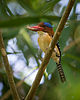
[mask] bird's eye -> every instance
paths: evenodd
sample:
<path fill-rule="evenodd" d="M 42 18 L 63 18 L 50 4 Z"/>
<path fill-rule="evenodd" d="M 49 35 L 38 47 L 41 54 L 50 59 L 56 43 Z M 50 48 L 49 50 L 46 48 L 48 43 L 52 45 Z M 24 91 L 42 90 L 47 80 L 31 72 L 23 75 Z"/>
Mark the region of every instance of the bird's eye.
<path fill-rule="evenodd" d="M 43 25 L 44 28 L 47 28 L 45 27 L 47 26 Z"/>

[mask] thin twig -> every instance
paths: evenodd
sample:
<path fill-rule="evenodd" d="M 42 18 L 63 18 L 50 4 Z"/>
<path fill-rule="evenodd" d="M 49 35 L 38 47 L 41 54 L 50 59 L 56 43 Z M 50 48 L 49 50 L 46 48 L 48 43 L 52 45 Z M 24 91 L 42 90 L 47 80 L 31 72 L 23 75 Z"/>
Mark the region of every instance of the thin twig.
<path fill-rule="evenodd" d="M 63 52 L 64 53 L 74 46 L 75 45 L 79 43 L 80 42 L 80 38 L 77 38 L 77 39 L 71 42 L 68 46 L 64 47 Z"/>
<path fill-rule="evenodd" d="M 35 69 L 25 77 L 17 83 L 16 82 L 16 87 L 19 88 L 25 80 L 26 79 L 38 69 L 37 67 L 36 69 Z M 11 91 L 9 89 L 1 98 L 0 100 L 4 100 L 8 98 L 11 94 Z"/>
<path fill-rule="evenodd" d="M 39 70 L 33 83 L 32 86 L 29 91 L 25 99 L 26 100 L 32 100 L 33 96 L 34 97 L 36 90 L 38 87 L 41 79 L 43 75 L 47 65 L 49 61 L 51 56 L 56 43 L 57 43 L 57 41 L 59 38 L 61 34 L 62 29 L 63 29 L 69 15 L 75 0 L 69 0 L 68 6 L 67 7 L 63 15 L 57 28 L 53 38 L 48 49 L 42 62 L 40 66 Z"/>
<path fill-rule="evenodd" d="M 5 100 L 11 95 L 11 91 L 9 89 L 2 97 L 0 100 Z M 16 85 L 17 88 L 21 86 L 24 81 L 25 80 L 20 80 Z"/>
<path fill-rule="evenodd" d="M 10 67 L 9 63 L 5 49 L 3 39 L 1 29 L 0 31 L 0 50 L 2 54 L 3 60 L 5 67 L 8 79 L 8 80 L 10 87 L 14 100 L 20 100 L 18 93 L 16 89 L 15 83 L 13 78 L 12 71 Z"/>

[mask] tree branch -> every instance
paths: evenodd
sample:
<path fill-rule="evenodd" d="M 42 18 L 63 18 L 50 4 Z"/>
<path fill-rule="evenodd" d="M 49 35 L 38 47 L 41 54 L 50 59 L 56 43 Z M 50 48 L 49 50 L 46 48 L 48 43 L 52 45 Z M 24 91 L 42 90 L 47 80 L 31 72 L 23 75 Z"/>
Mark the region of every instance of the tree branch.
<path fill-rule="evenodd" d="M 11 69 L 9 63 L 5 49 L 3 39 L 1 29 L 0 32 L 0 50 L 2 54 L 3 60 L 5 67 L 8 79 L 10 87 L 14 100 L 20 100 L 19 97 L 18 93 L 17 92 L 16 88 L 13 77 Z"/>
<path fill-rule="evenodd" d="M 32 100 L 32 99 L 35 94 L 36 90 L 38 87 L 41 79 L 43 75 L 47 65 L 49 61 L 51 56 L 56 43 L 57 43 L 57 41 L 59 38 L 61 34 L 62 29 L 63 29 L 69 15 L 73 5 L 75 1 L 76 0 L 69 0 L 68 6 L 67 7 L 63 15 L 57 28 L 53 38 L 49 46 L 48 51 L 47 51 L 43 60 L 41 64 L 35 79 L 32 85 L 32 86 L 29 91 L 25 99 L 26 100 Z"/>
<path fill-rule="evenodd" d="M 77 39 L 71 42 L 68 46 L 64 47 L 63 52 L 64 53 L 77 44 L 80 43 L 80 38 L 77 38 Z"/>
<path fill-rule="evenodd" d="M 1 98 L 0 100 L 5 100 L 11 95 L 11 91 L 9 89 Z M 20 80 L 16 85 L 17 88 L 19 88 L 22 84 L 24 81 L 25 80 Z"/>

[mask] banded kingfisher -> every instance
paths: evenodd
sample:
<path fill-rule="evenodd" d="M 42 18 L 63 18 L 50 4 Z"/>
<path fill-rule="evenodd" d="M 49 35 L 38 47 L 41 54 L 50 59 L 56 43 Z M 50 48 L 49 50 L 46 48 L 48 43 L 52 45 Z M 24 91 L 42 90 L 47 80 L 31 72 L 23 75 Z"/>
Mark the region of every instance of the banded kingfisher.
<path fill-rule="evenodd" d="M 41 22 L 36 26 L 31 26 L 33 27 L 27 26 L 28 29 L 34 31 L 38 32 L 39 36 L 38 39 L 38 43 L 41 49 L 45 54 L 47 50 L 51 41 L 53 36 L 54 36 L 54 33 L 53 28 L 51 24 L 46 22 Z M 63 69 L 62 70 L 61 59 L 61 53 L 59 43 L 58 41 L 57 44 L 56 44 L 51 57 L 56 63 L 58 72 L 59 72 L 60 78 L 62 82 L 65 82 L 66 80 Z"/>

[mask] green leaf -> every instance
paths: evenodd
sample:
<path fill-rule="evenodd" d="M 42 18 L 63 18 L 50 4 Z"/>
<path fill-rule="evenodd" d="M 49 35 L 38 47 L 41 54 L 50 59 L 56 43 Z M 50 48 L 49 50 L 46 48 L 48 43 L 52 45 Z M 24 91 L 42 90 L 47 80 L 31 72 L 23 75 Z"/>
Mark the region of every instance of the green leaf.
<path fill-rule="evenodd" d="M 32 5 L 31 0 L 26 0 L 28 1 L 24 0 L 23 1 L 21 0 L 17 0 L 20 5 L 26 10 L 29 15 L 31 15 L 31 16 L 36 14 L 33 8 L 32 9 Z"/>
<path fill-rule="evenodd" d="M 60 47 L 62 51 L 64 47 L 66 46 L 66 43 L 70 35 L 70 31 L 71 31 L 69 26 L 63 29 L 62 33 L 59 40 Z M 65 33 L 66 32 L 66 33 Z M 65 35 L 64 35 L 65 34 Z"/>
<path fill-rule="evenodd" d="M 47 70 L 48 74 L 49 74 L 53 73 L 56 68 L 56 63 L 52 60 L 54 59 L 50 59 L 50 60 L 47 66 Z"/>
<path fill-rule="evenodd" d="M 48 13 L 48 10 L 50 14 L 50 10 L 54 10 L 51 8 L 53 8 L 55 4 L 59 2 L 61 0 L 50 0 L 52 1 L 48 1 L 43 3 L 43 8 L 41 5 L 40 10 L 40 16 L 42 14 L 43 15 L 47 13 Z"/>
<path fill-rule="evenodd" d="M 19 28 L 10 28 L 8 29 L 9 28 L 2 30 L 3 35 L 2 33 L 3 37 L 3 39 L 6 40 L 13 38 L 17 36 L 19 31 Z"/>
<path fill-rule="evenodd" d="M 3 20 L 0 20 L 0 28 L 6 28 L 4 27 L 8 28 L 12 27 L 16 27 L 24 25 L 36 23 L 40 22 L 41 19 L 56 20 L 54 21 L 61 19 L 59 17 L 55 16 L 31 16 L 33 17 L 29 16 L 27 17 L 9 17 Z"/>

